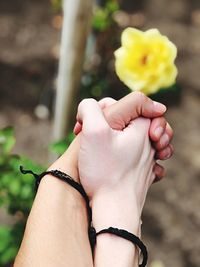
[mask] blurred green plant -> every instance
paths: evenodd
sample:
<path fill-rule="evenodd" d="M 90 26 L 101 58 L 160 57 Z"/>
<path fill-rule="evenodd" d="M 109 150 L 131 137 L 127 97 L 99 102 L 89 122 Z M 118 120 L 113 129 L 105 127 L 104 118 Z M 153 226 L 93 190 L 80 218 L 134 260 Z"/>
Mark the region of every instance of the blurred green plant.
<path fill-rule="evenodd" d="M 0 225 L 0 266 L 7 264 L 13 261 L 15 257 L 21 242 L 26 221 L 35 195 L 34 190 L 34 178 L 30 175 L 23 176 L 19 170 L 19 166 L 22 165 L 28 169 L 32 169 L 36 172 L 42 172 L 45 168 L 33 162 L 29 159 L 25 157 L 14 155 L 11 152 L 13 147 L 15 143 L 15 140 L 13 128 L 8 127 L 0 130 L 0 174 L 1 172 L 0 181 L 0 207 L 6 208 L 7 213 L 14 216 L 14 223 L 10 226 L 6 226 Z"/>
<path fill-rule="evenodd" d="M 119 10 L 119 4 L 114 0 L 107 0 L 104 6 L 103 7 L 97 6 L 95 6 L 93 14 L 92 25 L 94 30 L 101 31 L 99 32 L 104 31 L 110 27 L 115 23 L 113 19 L 113 13 Z"/>
<path fill-rule="evenodd" d="M 88 72 L 83 75 L 81 82 L 80 98 L 82 99 L 92 97 L 96 99 L 100 99 L 105 94 L 109 91 L 109 84 L 107 80 L 105 78 L 101 77 L 100 72 L 99 75 L 97 75 L 94 70 L 89 72 Z"/>
<path fill-rule="evenodd" d="M 50 0 L 51 3 L 54 11 L 57 12 L 61 10 L 62 6 L 62 0 Z"/>
<path fill-rule="evenodd" d="M 43 172 L 46 168 L 34 162 L 26 157 L 12 154 L 12 150 L 15 143 L 14 131 L 12 127 L 7 127 L 0 130 L 0 172 L 1 174 L 0 179 L 0 207 L 4 208 L 8 214 L 13 215 L 13 222 L 11 226 L 0 225 L 0 266 L 3 266 L 12 262 L 17 254 L 23 235 L 26 223 L 33 201 L 35 194 L 35 182 L 33 176 L 28 174 L 24 176 L 20 173 L 19 168 L 20 164 L 27 169 L 34 170 L 34 172 L 39 173 Z M 51 151 L 59 155 L 65 151 L 74 138 L 74 134 L 71 132 L 66 139 L 52 144 L 49 147 Z"/>
<path fill-rule="evenodd" d="M 60 155 L 64 153 L 72 141 L 73 141 L 74 137 L 75 137 L 73 132 L 70 132 L 66 138 L 57 142 L 53 143 L 49 145 L 49 150 L 54 153 L 58 155 Z"/>
<path fill-rule="evenodd" d="M 112 16 L 115 11 L 119 10 L 119 5 L 116 0 L 107 0 L 103 6 L 94 5 L 92 22 L 92 26 L 94 30 L 100 31 L 104 31 L 115 23 Z M 52 5 L 53 9 L 55 12 L 59 12 L 62 8 L 62 0 L 51 0 Z"/>

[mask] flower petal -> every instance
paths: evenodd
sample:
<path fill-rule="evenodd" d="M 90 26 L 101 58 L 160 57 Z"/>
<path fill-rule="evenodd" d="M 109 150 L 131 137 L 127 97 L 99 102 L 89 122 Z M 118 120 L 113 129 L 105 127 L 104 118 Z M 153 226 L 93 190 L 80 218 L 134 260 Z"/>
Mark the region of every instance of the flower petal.
<path fill-rule="evenodd" d="M 143 37 L 143 32 L 134 28 L 128 27 L 130 28 L 126 28 L 123 32 L 121 38 L 122 46 L 127 48 L 131 48 L 133 45 L 133 43 L 137 41 L 142 39 Z"/>
<path fill-rule="evenodd" d="M 157 29 L 153 29 L 143 32 L 133 28 L 126 28 L 122 34 L 122 47 L 121 47 L 115 51 L 115 66 L 116 72 L 120 79 L 122 81 L 132 90 L 139 90 L 147 94 L 153 93 L 164 87 L 168 87 L 174 84 L 177 74 L 177 69 L 174 63 L 174 61 L 177 55 L 177 49 L 175 45 L 165 36 L 161 35 Z"/>

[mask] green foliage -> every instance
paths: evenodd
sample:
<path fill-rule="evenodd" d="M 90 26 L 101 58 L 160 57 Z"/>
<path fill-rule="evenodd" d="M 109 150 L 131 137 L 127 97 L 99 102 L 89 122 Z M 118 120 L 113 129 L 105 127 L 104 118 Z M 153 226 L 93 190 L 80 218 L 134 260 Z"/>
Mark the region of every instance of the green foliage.
<path fill-rule="evenodd" d="M 45 168 L 33 162 L 26 157 L 14 155 L 11 152 L 16 140 L 15 140 L 13 128 L 9 127 L 0 130 L 0 207 L 3 207 L 10 214 L 18 218 L 16 224 L 9 226 L 0 225 L 0 266 L 7 264 L 13 261 L 20 245 L 22 238 L 27 218 L 35 195 L 34 184 L 34 179 L 30 174 L 22 175 L 19 170 L 19 166 L 21 165 L 25 167 L 25 169 L 30 169 L 37 173 L 42 172 Z M 103 55 L 104 59 L 97 67 L 93 66 L 83 77 L 81 87 L 81 98 L 92 97 L 99 99 L 108 95 L 116 95 L 116 88 L 114 87 L 114 93 L 109 91 L 112 86 L 110 86 L 109 73 L 108 66 L 113 56 L 113 44 L 116 43 L 115 37 L 111 37 L 109 31 L 112 26 L 112 33 L 114 22 L 112 14 L 120 8 L 115 0 L 107 0 L 104 7 L 98 7 L 94 9 L 92 24 L 92 26 L 96 33 L 97 53 L 101 56 Z M 50 150 L 55 153 L 60 155 L 65 151 L 75 136 L 71 133 L 65 139 L 50 145 Z M 61 0 L 50 0 L 52 4 L 54 11 L 57 12 L 61 10 L 62 3 Z M 102 40 L 104 40 L 105 47 L 102 48 Z"/>
<path fill-rule="evenodd" d="M 13 135 L 13 129 L 11 127 L 8 127 L 4 128 L 4 129 L 0 131 L 0 153 L 6 154 L 10 152 L 13 147 L 15 143 L 15 139 Z"/>
<path fill-rule="evenodd" d="M 36 172 L 40 172 L 45 169 L 34 163 L 30 160 L 25 157 L 20 157 L 16 155 L 11 154 L 11 151 L 15 143 L 14 132 L 10 126 L 1 130 L 0 131 L 0 174 L 1 172 L 0 181 L 0 206 L 5 208 L 9 214 L 14 215 L 18 214 L 19 219 L 17 223 L 12 226 L 8 227 L 4 226 L 0 226 L 0 265 L 5 264 L 11 262 L 14 258 L 16 254 L 19 247 L 21 241 L 26 220 L 28 216 L 33 201 L 34 195 L 34 178 L 30 175 L 23 176 L 19 170 L 19 166 L 22 165 L 28 169 L 32 169 Z"/>
<path fill-rule="evenodd" d="M 113 18 L 112 16 L 115 11 L 119 10 L 119 6 L 116 0 L 107 0 L 104 6 L 102 7 L 96 6 L 94 9 L 93 15 L 92 24 L 93 29 L 102 32 L 100 31 L 104 31 L 111 26 L 114 22 Z M 62 6 L 62 0 L 51 0 L 52 6 L 55 12 L 57 12 L 61 10 Z"/>
<path fill-rule="evenodd" d="M 73 140 L 74 139 L 74 135 L 72 131 L 65 139 L 54 143 L 49 145 L 49 147 L 50 151 L 54 153 L 59 155 L 63 154 L 66 150 L 67 148 Z"/>
<path fill-rule="evenodd" d="M 100 74 L 98 75 L 97 75 L 91 71 L 92 72 L 85 73 L 83 77 L 82 78 L 81 85 L 81 89 L 80 93 L 81 99 L 92 97 L 96 99 L 100 99 L 109 89 L 109 85 L 106 79 L 103 79 Z"/>
<path fill-rule="evenodd" d="M 62 0 L 51 0 L 52 6 L 55 12 L 57 12 L 61 10 L 62 6 Z"/>
<path fill-rule="evenodd" d="M 97 7 L 94 9 L 94 13 L 92 23 L 93 29 L 97 30 L 98 31 L 104 31 L 111 26 L 114 22 L 113 18 L 112 16 L 115 11 L 119 10 L 119 6 L 117 2 L 113 0 L 107 0 L 105 6 L 103 7 Z"/>
<path fill-rule="evenodd" d="M 26 221 L 32 205 L 35 194 L 35 182 L 33 176 L 29 174 L 25 175 L 21 174 L 19 170 L 19 166 L 22 165 L 26 169 L 35 170 L 33 171 L 37 173 L 41 173 L 45 168 L 35 163 L 29 159 L 25 157 L 11 154 L 12 149 L 15 143 L 15 140 L 13 128 L 9 127 L 0 130 L 0 174 L 1 172 L 0 181 L 0 207 L 5 208 L 8 214 L 14 215 L 19 218 L 16 223 L 12 226 L 8 226 L 0 225 L 0 266 L 7 264 L 13 261 L 19 248 L 22 239 Z M 62 141 L 50 145 L 50 148 L 54 153 L 61 154 L 65 151 L 73 139 L 75 134 L 70 133 L 66 139 Z"/>
<path fill-rule="evenodd" d="M 14 259 L 16 255 L 20 245 L 21 240 L 24 230 L 25 224 L 19 223 L 12 226 L 0 226 L 0 265 L 9 263 L 10 262 Z"/>

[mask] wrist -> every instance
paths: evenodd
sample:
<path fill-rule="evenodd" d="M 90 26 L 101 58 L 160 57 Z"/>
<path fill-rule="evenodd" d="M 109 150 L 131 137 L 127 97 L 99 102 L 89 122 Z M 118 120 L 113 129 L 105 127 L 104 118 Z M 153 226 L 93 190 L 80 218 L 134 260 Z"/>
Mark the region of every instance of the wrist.
<path fill-rule="evenodd" d="M 53 206 L 59 206 L 64 209 L 66 208 L 64 207 L 75 209 L 73 210 L 79 212 L 80 210 L 83 214 L 86 213 L 86 206 L 84 198 L 81 195 L 76 189 L 66 183 L 51 175 L 47 175 L 41 180 L 36 197 L 36 199 L 38 195 L 44 197 L 50 201 L 55 205 Z"/>
<path fill-rule="evenodd" d="M 56 169 L 68 174 L 70 176 L 77 182 L 80 183 L 78 168 L 77 162 L 78 160 L 79 143 L 79 139 L 80 138 L 76 137 L 65 152 L 62 156 L 51 165 L 48 169 L 49 170 L 54 170 Z"/>
<path fill-rule="evenodd" d="M 108 191 L 106 190 L 102 191 L 94 195 L 91 203 L 93 214 L 93 225 L 97 232 L 101 230 L 106 229 L 110 227 L 127 230 L 129 232 L 137 236 L 140 236 L 140 215 L 136 199 L 134 192 L 130 192 L 132 191 L 127 188 L 121 187 L 117 190 Z M 128 266 L 138 266 L 138 251 L 136 247 L 129 241 L 117 236 L 110 234 L 106 234 L 97 235 L 97 241 L 95 251 L 95 266 L 100 267 L 115 266 L 119 266 L 123 267 Z M 112 253 L 112 259 L 110 256 Z"/>
<path fill-rule="evenodd" d="M 122 189 L 121 190 L 112 192 L 103 192 L 96 194 L 92 200 L 91 204 L 93 213 L 93 225 L 97 232 L 105 228 L 114 227 L 126 230 L 136 235 L 140 235 L 140 215 L 136 200 L 134 194 L 130 194 Z"/>

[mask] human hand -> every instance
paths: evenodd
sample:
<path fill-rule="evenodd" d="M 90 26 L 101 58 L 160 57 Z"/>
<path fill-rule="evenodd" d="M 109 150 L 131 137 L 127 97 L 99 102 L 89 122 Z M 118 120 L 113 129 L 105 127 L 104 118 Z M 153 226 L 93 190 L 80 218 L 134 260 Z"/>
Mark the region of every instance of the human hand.
<path fill-rule="evenodd" d="M 151 123 L 149 131 L 149 136 L 151 140 L 152 144 L 156 151 L 155 158 L 161 160 L 165 160 L 171 157 L 173 153 L 173 147 L 171 143 L 170 143 L 173 137 L 173 131 L 169 124 L 163 116 L 166 110 L 165 106 L 152 100 L 146 96 L 142 93 L 138 92 L 133 92 L 118 101 L 111 98 L 105 98 L 98 102 L 100 106 L 104 112 L 104 115 L 111 128 L 118 130 L 122 130 L 130 121 L 141 116 L 148 118 L 151 118 Z M 164 175 L 165 172 L 163 167 L 160 164 L 156 163 L 154 167 L 154 172 L 156 176 L 156 181 L 160 180 Z M 77 134 L 81 131 L 82 127 L 81 122 L 77 116 L 78 121 L 75 126 L 74 129 L 75 134 Z"/>
<path fill-rule="evenodd" d="M 149 133 L 150 138 L 153 146 L 156 150 L 155 156 L 157 160 L 158 159 L 163 160 L 170 157 L 173 153 L 173 147 L 170 143 L 173 136 L 173 132 L 170 126 L 166 121 L 163 115 L 166 110 L 165 106 L 153 101 L 143 94 L 139 92 L 133 92 L 118 101 L 111 98 L 105 98 L 98 102 L 100 106 L 104 112 L 105 117 L 112 129 L 121 130 L 130 120 L 141 116 L 151 118 L 151 123 Z M 77 136 L 64 154 L 55 162 L 51 165 L 49 169 L 59 169 L 66 172 L 74 178 L 78 182 L 80 182 L 78 174 L 78 168 L 77 163 L 79 147 L 79 136 Z M 164 168 L 160 165 L 157 162 L 154 167 L 154 172 L 156 176 L 156 180 L 160 180 L 164 175 Z M 74 128 L 75 135 L 81 131 L 82 127 L 80 120 L 77 116 L 78 121 Z"/>
<path fill-rule="evenodd" d="M 136 210 L 140 215 L 144 203 L 149 186 L 151 185 L 154 179 L 155 175 L 153 172 L 154 160 L 154 150 L 151 145 L 148 134 L 151 120 L 140 118 L 130 122 L 123 130 L 113 130 L 108 124 L 98 104 L 95 100 L 90 99 L 84 101 L 79 105 L 78 114 L 79 121 L 82 121 L 82 127 L 79 157 L 79 173 L 81 182 L 91 201 L 91 205 L 97 199 L 103 195 L 112 195 L 116 193 L 125 192 L 125 193 L 129 200 L 127 203 L 132 203 L 135 201 L 136 207 L 135 205 Z"/>
<path fill-rule="evenodd" d="M 79 168 L 80 179 L 83 186 L 90 199 L 90 203 L 92 210 L 92 223 L 97 232 L 101 230 L 109 228 L 111 226 L 115 228 L 124 229 L 140 237 L 141 232 L 140 228 L 141 224 L 141 214 L 148 190 L 154 179 L 153 167 L 155 163 L 154 156 L 154 150 L 151 145 L 148 134 L 151 120 L 143 118 L 138 118 L 132 121 L 121 130 L 114 130 L 109 126 L 99 105 L 96 101 L 90 99 L 83 102 L 79 105 L 78 114 L 78 118 L 82 125 L 82 131 L 80 135 Z M 107 266 L 138 266 L 138 254 L 130 242 L 108 235 L 99 235 L 95 251 L 94 266 L 98 267 Z M 113 257 L 109 257 L 112 253 Z M 121 251 L 120 255 L 117 254 Z"/>

